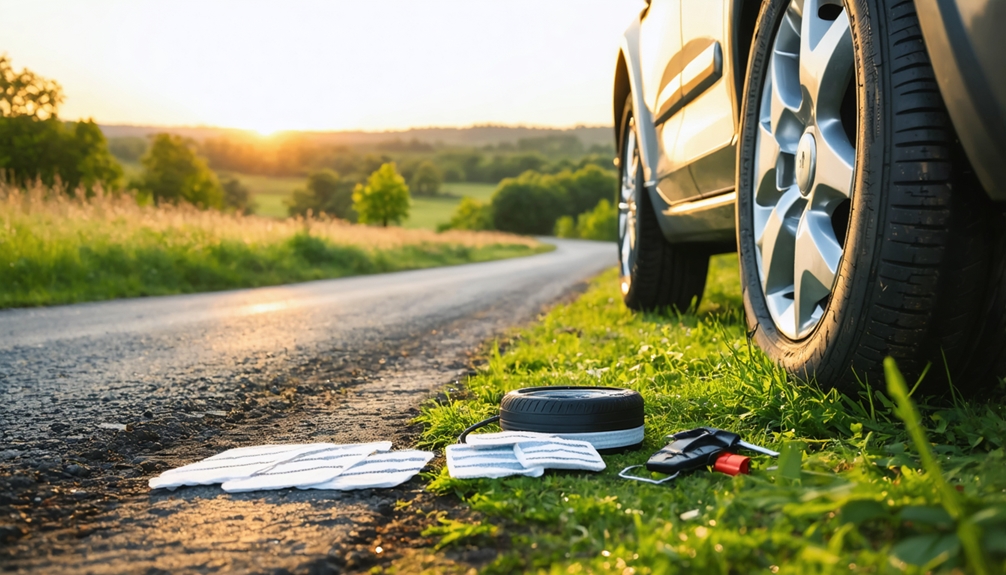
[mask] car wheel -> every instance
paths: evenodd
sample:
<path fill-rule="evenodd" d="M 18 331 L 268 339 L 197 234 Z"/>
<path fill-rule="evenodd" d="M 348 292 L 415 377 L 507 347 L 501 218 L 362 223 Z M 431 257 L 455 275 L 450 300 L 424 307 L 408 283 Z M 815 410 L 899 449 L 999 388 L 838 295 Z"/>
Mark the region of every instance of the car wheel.
<path fill-rule="evenodd" d="M 892 355 L 909 377 L 918 377 L 930 362 L 937 364 L 925 382 L 938 387 L 940 375 L 957 370 L 974 343 L 971 334 L 984 299 L 991 258 L 980 190 L 954 184 L 962 165 L 956 152 L 955 136 L 935 79 L 911 2 L 800 0 L 774 0 L 763 4 L 755 34 L 742 103 L 742 124 L 738 150 L 737 223 L 744 305 L 750 333 L 767 355 L 794 374 L 849 393 L 859 390 L 861 381 L 883 383 L 882 360 Z"/>
<path fill-rule="evenodd" d="M 620 191 L 617 199 L 618 211 L 618 233 L 620 284 L 624 302 L 630 309 L 648 311 L 672 308 L 681 311 L 697 306 L 704 289 L 708 269 L 709 255 L 701 247 L 677 246 L 670 244 L 663 236 L 648 191 L 645 186 L 630 95 L 624 106 L 619 147 Z"/>

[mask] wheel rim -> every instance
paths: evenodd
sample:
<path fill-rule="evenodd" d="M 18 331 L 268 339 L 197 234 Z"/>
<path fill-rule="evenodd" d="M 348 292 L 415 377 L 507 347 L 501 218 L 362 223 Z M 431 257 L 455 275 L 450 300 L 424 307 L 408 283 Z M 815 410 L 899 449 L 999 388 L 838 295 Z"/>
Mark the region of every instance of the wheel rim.
<path fill-rule="evenodd" d="M 793 0 L 788 6 L 776 32 L 762 89 L 756 138 L 753 223 L 759 279 L 771 317 L 779 331 L 793 340 L 807 337 L 819 323 L 830 300 L 845 244 L 853 186 L 857 113 L 852 79 L 854 63 L 849 18 L 840 3 L 817 0 Z"/>
<path fill-rule="evenodd" d="M 625 142 L 620 159 L 622 170 L 620 190 L 620 200 L 618 206 L 619 242 L 621 274 L 621 290 L 623 295 L 628 293 L 631 282 L 631 270 L 636 258 L 636 197 L 637 175 L 639 164 L 639 157 L 634 126 L 634 120 L 630 117 L 627 122 Z"/>

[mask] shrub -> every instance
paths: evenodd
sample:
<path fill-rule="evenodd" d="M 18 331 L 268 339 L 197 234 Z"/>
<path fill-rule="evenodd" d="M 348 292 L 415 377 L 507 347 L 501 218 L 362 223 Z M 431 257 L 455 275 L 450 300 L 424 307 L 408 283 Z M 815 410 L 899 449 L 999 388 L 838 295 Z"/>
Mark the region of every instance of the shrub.
<path fill-rule="evenodd" d="M 569 215 L 581 214 L 595 208 L 601 200 L 609 200 L 615 196 L 617 189 L 617 179 L 614 173 L 605 170 L 593 164 L 588 164 L 574 172 L 561 172 L 555 176 L 557 182 L 566 189 L 570 199 L 570 210 Z"/>
<path fill-rule="evenodd" d="M 491 206 L 474 198 L 464 197 L 459 204 L 452 215 L 449 222 L 438 227 L 438 231 L 444 231 L 449 229 L 466 230 L 488 230 L 493 229 Z"/>
<path fill-rule="evenodd" d="M 569 202 L 567 190 L 556 183 L 554 178 L 533 172 L 526 172 L 517 178 L 504 179 L 493 195 L 491 201 L 493 224 L 496 229 L 515 233 L 545 235 L 552 233 L 556 219 L 567 213 Z"/>
<path fill-rule="evenodd" d="M 554 232 L 557 237 L 587 239 L 605 241 L 617 241 L 618 225 L 618 211 L 607 199 L 601 199 L 593 210 L 582 213 L 575 220 L 570 216 L 560 217 L 556 222 Z"/>

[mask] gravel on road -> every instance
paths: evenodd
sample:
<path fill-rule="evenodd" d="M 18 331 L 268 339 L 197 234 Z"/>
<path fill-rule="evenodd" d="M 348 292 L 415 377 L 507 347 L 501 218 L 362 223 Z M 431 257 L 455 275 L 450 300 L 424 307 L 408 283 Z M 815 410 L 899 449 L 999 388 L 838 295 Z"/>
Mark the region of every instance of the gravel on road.
<path fill-rule="evenodd" d="M 397 489 L 348 492 L 286 490 L 230 495 L 214 487 L 183 488 L 173 492 L 148 490 L 146 480 L 160 472 L 236 446 L 270 443 L 329 441 L 339 443 L 393 439 L 396 449 L 409 446 L 418 432 L 412 423 L 421 402 L 465 375 L 480 344 L 526 321 L 615 261 L 612 244 L 550 239 L 558 246 L 554 252 L 518 259 L 258 289 L 0 311 L 0 547 L 0 570 L 19 572 L 105 573 L 244 572 L 355 572 L 395 560 L 424 565 L 422 529 L 435 517 L 462 512 L 425 493 L 417 478 Z M 465 568 L 492 559 L 492 550 L 468 549 L 440 559 L 437 569 Z"/>

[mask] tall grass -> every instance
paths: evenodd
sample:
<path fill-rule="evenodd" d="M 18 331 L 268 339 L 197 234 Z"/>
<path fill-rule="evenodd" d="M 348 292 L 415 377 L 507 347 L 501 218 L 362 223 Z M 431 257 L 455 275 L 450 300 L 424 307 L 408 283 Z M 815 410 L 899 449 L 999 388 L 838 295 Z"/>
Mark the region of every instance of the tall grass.
<path fill-rule="evenodd" d="M 201 210 L 185 205 L 139 205 L 131 195 L 99 193 L 89 198 L 39 186 L 26 190 L 0 184 L 0 307 L 39 305 L 135 296 L 191 292 L 253 286 L 480 261 L 529 254 L 545 249 L 532 239 L 503 233 L 452 231 L 440 234 L 427 230 L 386 229 L 350 224 L 339 220 L 313 217 L 282 220 Z"/>

